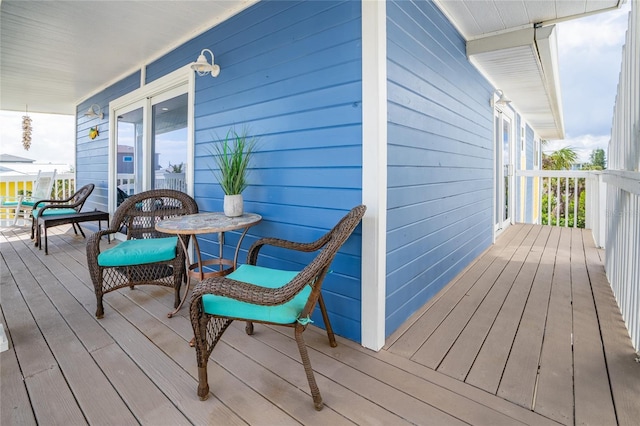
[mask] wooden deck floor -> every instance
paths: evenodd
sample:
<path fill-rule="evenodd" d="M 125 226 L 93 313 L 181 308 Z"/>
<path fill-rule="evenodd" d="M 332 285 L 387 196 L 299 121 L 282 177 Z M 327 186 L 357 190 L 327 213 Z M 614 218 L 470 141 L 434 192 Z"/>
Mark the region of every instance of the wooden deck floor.
<path fill-rule="evenodd" d="M 0 233 L 0 320 L 10 338 L 9 350 L 0 354 L 0 425 L 256 424 L 382 425 L 411 424 L 533 425 L 556 424 L 636 424 L 640 416 L 640 368 L 603 273 L 602 260 L 585 232 L 519 224 L 509 228 L 499 240 L 389 340 L 387 348 L 377 353 L 341 338 L 337 348 L 330 348 L 323 331 L 311 326 L 305 334 L 313 366 L 326 406 L 320 413 L 314 410 L 295 343 L 289 331 L 257 326 L 255 336 L 245 336 L 242 324 L 234 324 L 213 353 L 208 373 L 213 395 L 204 403 L 196 396 L 197 376 L 194 350 L 187 345 L 192 333 L 186 306 L 172 319 L 165 317 L 173 302 L 170 291 L 160 288 L 125 289 L 105 296 L 105 318 L 94 319 L 95 300 L 86 264 L 83 239 L 64 227 L 51 229 L 48 257 L 32 245 L 27 230 L 13 229 Z"/>

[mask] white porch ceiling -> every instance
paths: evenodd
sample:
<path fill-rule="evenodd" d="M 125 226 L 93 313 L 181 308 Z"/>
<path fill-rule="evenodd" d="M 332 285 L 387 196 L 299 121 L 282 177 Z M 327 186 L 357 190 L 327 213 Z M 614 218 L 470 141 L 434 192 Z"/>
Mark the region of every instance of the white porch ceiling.
<path fill-rule="evenodd" d="M 75 105 L 81 100 L 158 58 L 188 40 L 254 3 L 254 0 L 195 1 L 70 1 L 0 0 L 0 109 L 22 111 L 28 106 L 29 112 L 75 114 Z"/>
<path fill-rule="evenodd" d="M 558 68 L 557 42 L 553 24 L 620 7 L 624 0 L 435 0 L 439 7 L 451 20 L 467 41 L 467 55 L 471 61 L 495 87 L 502 90 L 542 139 L 564 139 L 564 131 L 562 101 Z M 587 38 L 593 35 L 585 34 Z"/>
<path fill-rule="evenodd" d="M 168 1 L 99 1 L 0 0 L 0 109 L 49 113 L 74 114 L 76 104 L 170 51 L 184 42 L 253 4 L 256 0 L 193 1 L 182 0 Z M 532 43 L 527 47 L 511 51 L 487 50 L 470 58 L 495 87 L 503 89 L 514 105 L 544 138 L 563 137 L 560 92 L 552 93 L 558 80 L 550 77 L 555 71 L 541 59 L 541 44 Z M 571 19 L 619 6 L 624 0 L 434 0 L 469 42 L 489 36 L 495 36 L 533 27 L 534 23 L 550 24 L 557 20 Z"/>

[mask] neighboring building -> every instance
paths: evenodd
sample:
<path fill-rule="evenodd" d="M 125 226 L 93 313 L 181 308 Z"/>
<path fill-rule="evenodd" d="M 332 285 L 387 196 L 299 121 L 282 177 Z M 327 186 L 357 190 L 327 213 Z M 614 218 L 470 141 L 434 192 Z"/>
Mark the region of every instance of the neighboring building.
<path fill-rule="evenodd" d="M 513 191 L 537 191 L 529 182 L 515 186 L 514 168 L 539 168 L 540 138 L 563 138 L 560 97 L 555 67 L 555 48 L 552 28 L 533 29 L 468 42 L 442 9 L 453 2 L 324 2 L 260 1 L 199 35 L 77 105 L 77 186 L 95 182 L 96 189 L 86 208 L 116 209 L 116 172 L 124 160 L 118 139 L 131 126 L 132 151 L 140 149 L 138 168 L 142 178 L 135 182 L 152 182 L 153 171 L 162 158 L 183 158 L 170 154 L 173 146 L 187 154 L 187 191 L 195 196 L 201 211 L 221 211 L 223 194 L 208 167 L 213 163 L 208 145 L 233 128 L 248 128 L 260 141 L 251 176 L 251 185 L 244 193 L 245 209 L 261 214 L 265 220 L 246 235 L 245 246 L 265 235 L 310 242 L 321 235 L 355 204 L 368 204 L 367 217 L 336 258 L 323 290 L 335 332 L 377 350 L 385 339 L 490 245 L 497 234 L 517 217 L 538 210 L 527 205 L 513 206 Z M 222 71 L 217 78 L 195 75 L 189 66 L 204 48 L 211 49 Z M 505 76 L 500 67 L 526 56 L 541 73 Z M 164 123 L 174 133 L 181 129 L 187 140 L 161 145 L 157 141 L 168 133 L 142 123 Z M 285 258 L 275 251 L 266 265 L 297 269 L 308 257 Z M 203 253 L 217 253 L 215 236 L 199 239 Z M 82 113 L 96 103 L 106 112 L 103 119 L 85 117 Z M 514 103 L 498 102 L 497 85 Z M 91 140 L 88 129 L 99 124 L 101 135 Z M 229 234 L 226 243 L 233 247 L 238 237 Z M 543 103 L 548 114 L 534 113 Z M 318 314 L 312 320 L 323 325 Z M 532 82 L 526 90 L 519 85 Z"/>
<path fill-rule="evenodd" d="M 13 196 L 26 185 L 26 189 L 30 190 L 32 182 L 39 172 L 44 172 L 49 173 L 55 170 L 58 175 L 62 173 L 70 173 L 72 168 L 69 164 L 37 163 L 33 159 L 7 154 L 0 154 L 0 196 Z"/>

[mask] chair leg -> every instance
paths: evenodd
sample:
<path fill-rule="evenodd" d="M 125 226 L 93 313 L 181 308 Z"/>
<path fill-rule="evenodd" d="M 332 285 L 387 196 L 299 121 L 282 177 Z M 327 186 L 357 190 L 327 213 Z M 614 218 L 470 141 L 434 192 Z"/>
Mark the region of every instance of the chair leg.
<path fill-rule="evenodd" d="M 102 292 L 98 292 L 100 293 L 96 293 L 97 305 L 97 307 L 95 315 L 97 319 L 99 319 L 103 318 L 104 314 L 103 301 L 103 296 Z"/>
<path fill-rule="evenodd" d="M 174 309 L 177 309 L 180 305 L 181 299 L 180 294 L 180 290 L 183 284 L 183 274 L 179 270 L 181 269 L 174 262 L 173 267 L 173 276 L 174 298 Z M 187 296 L 185 293 L 185 298 Z"/>
<path fill-rule="evenodd" d="M 45 255 L 48 255 L 48 245 L 47 232 L 47 228 L 45 225 L 44 229 L 44 233 L 45 249 Z M 39 229 L 39 244 L 42 245 L 41 236 L 41 232 Z"/>
<path fill-rule="evenodd" d="M 314 403 L 314 408 L 318 411 L 322 410 L 324 404 L 318 387 L 316 383 L 312 367 L 311 366 L 306 345 L 303 339 L 302 334 L 305 328 L 300 324 L 296 324 L 295 329 L 295 337 L 301 357 L 307 378 Z"/>
<path fill-rule="evenodd" d="M 207 400 L 210 392 L 208 383 L 207 374 L 207 367 L 206 362 L 203 367 L 198 367 L 198 378 L 199 382 L 197 390 L 197 394 L 200 400 L 203 401 Z"/>
<path fill-rule="evenodd" d="M 318 300 L 318 301 L 327 333 L 329 341 L 331 347 L 337 347 L 337 344 L 334 333 L 332 329 L 324 301 L 321 293 Z"/>

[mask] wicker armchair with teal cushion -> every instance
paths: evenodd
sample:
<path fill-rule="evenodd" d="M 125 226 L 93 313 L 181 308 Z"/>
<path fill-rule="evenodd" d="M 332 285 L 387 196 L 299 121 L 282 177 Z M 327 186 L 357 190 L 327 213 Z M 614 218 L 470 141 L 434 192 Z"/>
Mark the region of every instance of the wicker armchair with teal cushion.
<path fill-rule="evenodd" d="M 31 230 L 31 238 L 35 240 L 35 246 L 41 246 L 41 228 L 38 223 L 38 218 L 44 216 L 67 215 L 80 212 L 86 201 L 93 191 L 95 186 L 94 184 L 86 184 L 69 197 L 65 199 L 48 199 L 40 200 L 33 204 L 31 214 L 32 223 Z M 83 237 L 86 237 L 79 223 L 72 223 L 73 229 L 76 235 L 78 234 L 76 227 L 79 229 Z"/>
<path fill-rule="evenodd" d="M 167 218 L 198 213 L 198 207 L 194 199 L 186 193 L 174 190 L 156 189 L 129 196 L 122 202 L 113 215 L 109 229 L 94 233 L 87 241 L 86 251 L 89 270 L 94 287 L 97 303 L 96 318 L 102 318 L 104 314 L 103 303 L 104 294 L 126 287 L 132 288 L 136 285 L 156 285 L 175 288 L 174 308 L 178 308 L 180 301 L 180 289 L 186 276 L 185 261 L 187 256 L 177 238 L 183 238 L 185 248 L 189 244 L 189 236 L 177 236 L 161 233 L 155 229 L 155 223 Z M 126 240 L 105 250 L 101 250 L 100 241 L 103 236 L 110 236 L 118 232 L 126 233 Z"/>
<path fill-rule="evenodd" d="M 310 388 L 315 408 L 321 410 L 323 403 L 313 372 L 302 333 L 310 321 L 310 317 L 317 303 L 320 309 L 331 346 L 337 345 L 321 293 L 322 283 L 337 252 L 352 233 L 365 213 L 366 207 L 361 205 L 351 210 L 334 228 L 315 242 L 301 243 L 272 238 L 264 238 L 257 241 L 249 249 L 247 263 L 225 277 L 214 277 L 203 280 L 194 287 L 190 311 L 191 322 L 194 332 L 199 381 L 197 393 L 201 400 L 208 399 L 209 389 L 207 374 L 207 364 L 212 351 L 233 320 L 247 321 L 246 332 L 253 335 L 253 322 L 292 327 Z M 257 265 L 258 254 L 265 245 L 303 252 L 318 252 L 314 259 L 300 271 L 278 270 Z"/>

